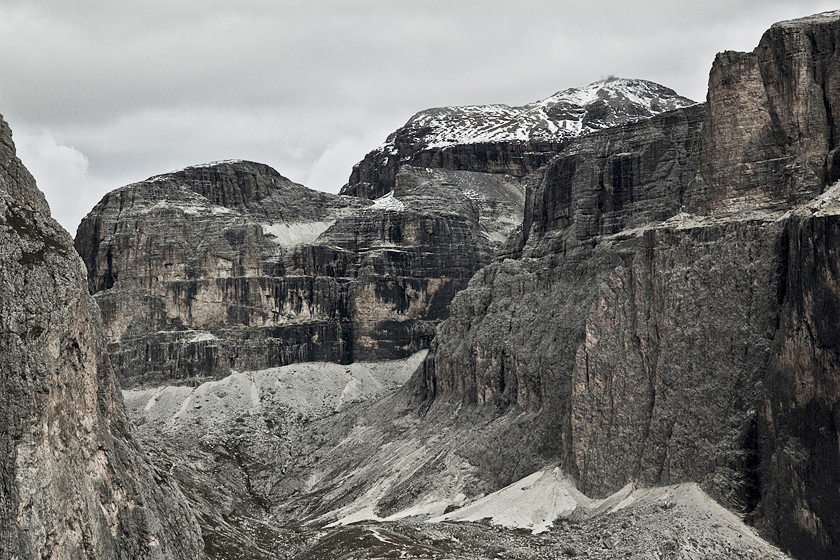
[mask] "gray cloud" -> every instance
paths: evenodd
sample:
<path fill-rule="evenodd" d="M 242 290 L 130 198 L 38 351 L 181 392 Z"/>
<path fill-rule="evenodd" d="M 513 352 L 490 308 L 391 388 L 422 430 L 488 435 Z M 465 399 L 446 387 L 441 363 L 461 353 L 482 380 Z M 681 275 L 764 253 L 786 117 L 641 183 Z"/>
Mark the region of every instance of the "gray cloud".
<path fill-rule="evenodd" d="M 22 157 L 51 201 L 55 216 L 70 230 L 104 192 L 126 183 L 191 164 L 219 159 L 244 158 L 267 162 L 292 179 L 334 193 L 344 183 L 353 164 L 417 111 L 432 106 L 480 103 L 522 104 L 611 75 L 652 79 L 699 101 L 704 97 L 708 70 L 717 51 L 752 49 L 772 22 L 835 8 L 827 1 L 721 0 L 701 2 L 607 1 L 446 1 L 312 1 L 308 2 L 155 0 L 142 2 L 6 0 L 0 8 L 0 110 L 12 126 Z"/>

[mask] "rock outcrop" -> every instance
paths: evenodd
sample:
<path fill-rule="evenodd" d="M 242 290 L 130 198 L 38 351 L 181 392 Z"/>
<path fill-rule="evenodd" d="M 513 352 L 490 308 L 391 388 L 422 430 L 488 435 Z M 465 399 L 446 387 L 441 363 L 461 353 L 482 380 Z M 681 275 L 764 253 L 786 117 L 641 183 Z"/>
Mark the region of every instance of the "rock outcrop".
<path fill-rule="evenodd" d="M 837 150 L 838 126 L 835 119 L 840 106 L 840 65 L 836 48 L 837 32 L 831 17 L 816 16 L 795 21 L 778 23 L 765 33 L 756 49 L 750 53 L 725 52 L 718 55 L 709 76 L 708 115 L 703 134 L 703 154 L 702 171 L 687 203 L 701 213 L 736 209 L 741 205 L 751 206 L 760 201 L 784 206 L 804 201 L 821 192 L 824 185 L 840 179 L 840 161 Z"/>
<path fill-rule="evenodd" d="M 166 382 L 195 383 L 208 378 L 221 378 L 233 370 L 261 369 L 305 361 L 351 362 L 357 360 L 401 358 L 428 347 L 436 325 L 446 317 L 449 302 L 513 228 L 524 195 L 518 183 L 501 177 L 486 184 L 472 180 L 469 174 L 403 169 L 394 192 L 375 202 L 317 192 L 293 183 L 265 165 L 236 161 L 193 167 L 118 189 L 105 197 L 80 224 L 75 243 L 87 266 L 90 287 L 102 309 L 110 353 L 125 386 Z"/>
<path fill-rule="evenodd" d="M 693 101 L 678 95 L 672 90 L 649 81 L 610 78 L 582 88 L 573 88 L 559 92 L 545 99 L 520 107 L 490 105 L 434 108 L 418 112 L 402 127 L 390 135 L 382 146 L 371 152 L 355 166 L 341 193 L 372 199 L 385 195 L 393 189 L 397 173 L 403 165 L 508 175 L 520 179 L 541 167 L 577 137 L 599 130 L 650 117 L 663 112 L 692 105 Z"/>
<path fill-rule="evenodd" d="M 840 556 L 840 527 L 837 523 L 840 429 L 835 422 L 840 401 L 834 311 L 837 306 L 836 248 L 840 193 L 837 185 L 835 109 L 840 101 L 840 11 L 772 26 L 753 53 L 724 53 L 715 60 L 703 122 L 694 108 L 682 109 L 635 124 L 590 135 L 570 145 L 540 172 L 541 180 L 529 194 L 520 249 L 479 272 L 455 299 L 415 385 L 427 407 L 442 397 L 483 405 L 541 410 L 546 418 L 561 418 L 552 446 L 584 492 L 609 493 L 632 481 L 655 485 L 695 480 L 719 500 L 742 511 L 777 542 L 800 558 Z"/>
<path fill-rule="evenodd" d="M 123 558 L 202 558 L 203 548 L 200 531 L 177 486 L 153 468 L 135 442 L 105 349 L 99 310 L 87 290 L 84 268 L 74 250 L 71 237 L 51 218 L 45 199 L 16 155 L 8 125 L 0 117 L 0 558 L 28 559 Z"/>

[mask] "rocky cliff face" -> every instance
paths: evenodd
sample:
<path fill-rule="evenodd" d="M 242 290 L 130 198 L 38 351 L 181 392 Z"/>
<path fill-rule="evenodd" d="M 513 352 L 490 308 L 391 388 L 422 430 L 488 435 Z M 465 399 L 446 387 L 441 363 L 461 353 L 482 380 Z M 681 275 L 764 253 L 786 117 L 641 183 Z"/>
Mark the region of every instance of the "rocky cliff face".
<path fill-rule="evenodd" d="M 518 183 L 501 178 L 494 183 L 474 185 L 469 175 L 428 172 L 407 168 L 399 175 L 394 193 L 373 203 L 357 198 L 320 193 L 288 181 L 267 166 L 246 162 L 221 162 L 161 176 L 109 193 L 83 221 L 75 243 L 89 270 L 89 285 L 102 309 L 112 357 L 125 386 L 166 381 L 191 382 L 227 375 L 231 370 L 262 369 L 297 362 L 319 360 L 347 363 L 360 359 L 399 358 L 428 347 L 436 325 L 447 316 L 448 303 L 513 228 L 516 217 L 507 210 L 522 203 L 523 195 Z"/>
<path fill-rule="evenodd" d="M 763 494 L 760 509 L 767 532 L 785 544 L 799 557 L 836 556 L 840 551 L 840 526 L 837 515 L 839 509 L 837 474 L 840 470 L 838 447 L 840 428 L 840 380 L 838 374 L 838 340 L 834 318 L 838 303 L 838 226 L 840 222 L 840 208 L 835 195 L 796 214 L 786 224 L 781 236 L 778 259 L 782 276 L 779 288 L 781 307 L 759 413 L 758 435 L 759 467 Z"/>
<path fill-rule="evenodd" d="M 554 447 L 584 492 L 612 492 L 630 480 L 659 485 L 692 479 L 729 505 L 741 509 L 798 557 L 832 557 L 840 554 L 840 534 L 836 521 L 838 427 L 835 423 L 839 374 L 831 317 L 837 302 L 835 228 L 839 191 L 829 187 L 837 176 L 834 110 L 840 98 L 835 74 L 840 70 L 840 12 L 773 25 L 753 53 L 723 53 L 713 66 L 705 115 L 686 108 L 636 124 L 591 135 L 572 144 L 540 172 L 541 180 L 529 194 L 520 250 L 480 271 L 452 303 L 450 319 L 442 325 L 417 384 L 425 400 L 456 396 L 468 402 L 546 411 L 558 420 Z"/>
<path fill-rule="evenodd" d="M 693 101 L 677 95 L 674 91 L 649 81 L 612 78 L 583 87 L 565 90 L 543 100 L 520 107 L 493 105 L 436 108 L 422 111 L 413 116 L 404 126 L 389 136 L 384 144 L 370 153 L 354 167 L 348 183 L 341 193 L 372 199 L 382 196 L 393 189 L 396 175 L 403 165 L 479 172 L 524 177 L 543 165 L 577 137 L 599 130 L 650 117 L 665 111 L 692 105 Z"/>
<path fill-rule="evenodd" d="M 0 469 L 0 558 L 203 558 L 200 530 L 177 487 L 163 474 L 153 469 L 134 441 L 105 348 L 98 308 L 88 293 L 83 267 L 73 249 L 72 240 L 50 217 L 46 201 L 17 157 L 8 126 L 0 117 Z"/>
<path fill-rule="evenodd" d="M 126 384 L 178 377 L 184 379 L 227 374 L 230 367 L 251 368 L 268 361 L 285 363 L 323 356 L 339 362 L 349 356 L 349 335 L 344 302 L 340 296 L 349 264 L 345 252 L 306 246 L 343 214 L 363 205 L 353 200 L 315 192 L 290 182 L 266 166 L 247 162 L 223 162 L 216 165 L 195 167 L 119 189 L 106 195 L 78 227 L 76 246 L 87 266 L 89 286 L 101 308 L 114 365 Z M 335 271 L 329 275 L 319 275 L 321 269 Z"/>
<path fill-rule="evenodd" d="M 693 481 L 799 558 L 840 556 L 838 499 L 840 380 L 836 327 L 840 195 L 836 124 L 840 12 L 774 25 L 753 53 L 724 53 L 714 62 L 706 105 L 696 105 L 646 83 L 617 81 L 559 95 L 524 108 L 474 107 L 421 112 L 358 165 L 346 190 L 357 199 L 316 195 L 257 164 L 234 162 L 192 168 L 120 189 L 103 200 L 81 225 L 76 243 L 89 268 L 89 283 L 103 309 L 112 355 L 128 384 L 189 381 L 314 359 L 342 362 L 403 356 L 433 343 L 428 357 L 403 390 L 376 402 L 358 403 L 334 415 L 301 421 L 294 408 L 277 408 L 277 390 L 300 388 L 287 375 L 239 374 L 192 391 L 180 386 L 172 411 L 190 403 L 203 419 L 216 418 L 212 407 L 239 400 L 224 389 L 229 383 L 263 384 L 243 413 L 211 438 L 173 436 L 205 470 L 175 469 L 180 480 L 194 482 L 192 500 L 212 514 L 214 500 L 245 504 L 264 526 L 277 529 L 278 520 L 344 521 L 386 519 L 408 512 L 440 515 L 554 462 L 575 479 L 578 489 L 612 508 L 611 496 L 630 483 L 651 487 Z M 157 437 L 156 401 L 143 392 L 133 407 L 151 442 Z M 328 555 L 363 528 L 313 538 Z M 250 542 L 249 519 L 218 522 L 220 537 L 233 530 L 242 543 Z M 219 489 L 219 472 L 246 473 L 230 502 Z M 697 553 L 692 537 L 681 537 L 660 554 Z M 179 464 L 179 448 L 160 445 L 166 467 Z M 165 421 L 174 434 L 187 429 L 183 414 L 167 415 Z M 350 371 L 328 367 L 348 386 L 359 388 Z M 512 229 L 523 205 L 522 229 L 503 242 Z M 594 557 L 612 554 L 600 539 Z M 728 548 L 731 557 L 763 553 Z"/>
<path fill-rule="evenodd" d="M 840 179 L 837 147 L 838 131 L 835 116 L 840 108 L 840 69 L 836 47 L 837 30 L 830 17 L 815 16 L 811 18 L 776 24 L 765 33 L 756 49 L 750 53 L 726 52 L 718 55 L 710 74 L 708 101 L 709 113 L 703 135 L 703 170 L 687 203 L 699 211 L 706 212 L 737 208 L 740 204 L 753 205 L 760 201 L 784 206 L 802 201 L 820 193 L 824 185 Z"/>

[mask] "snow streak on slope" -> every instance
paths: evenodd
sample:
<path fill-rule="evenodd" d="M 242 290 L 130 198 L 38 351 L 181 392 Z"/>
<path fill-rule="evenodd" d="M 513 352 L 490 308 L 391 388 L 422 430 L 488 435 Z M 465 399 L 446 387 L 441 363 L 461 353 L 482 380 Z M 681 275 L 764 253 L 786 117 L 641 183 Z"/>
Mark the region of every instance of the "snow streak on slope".
<path fill-rule="evenodd" d="M 579 506 L 592 507 L 596 503 L 577 490 L 574 481 L 562 474 L 558 468 L 536 472 L 505 488 L 491 494 L 463 508 L 429 520 L 431 523 L 443 521 L 478 521 L 490 518 L 494 524 L 508 528 L 526 528 L 537 534 L 548 530 L 556 519 L 569 517 Z"/>

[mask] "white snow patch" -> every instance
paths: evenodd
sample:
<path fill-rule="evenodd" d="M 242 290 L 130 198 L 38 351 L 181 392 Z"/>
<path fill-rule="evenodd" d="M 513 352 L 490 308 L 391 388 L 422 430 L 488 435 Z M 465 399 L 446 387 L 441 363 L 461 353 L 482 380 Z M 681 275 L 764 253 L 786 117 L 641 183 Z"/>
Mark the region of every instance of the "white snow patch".
<path fill-rule="evenodd" d="M 381 542 L 387 544 L 394 545 L 400 547 L 399 543 L 394 542 L 384 537 L 374 528 L 369 529 L 373 536 Z"/>
<path fill-rule="evenodd" d="M 330 221 L 302 222 L 289 222 L 265 223 L 261 224 L 264 236 L 273 237 L 273 241 L 282 246 L 292 246 L 311 243 L 315 241 L 321 234 L 334 224 L 335 220 Z"/>
<path fill-rule="evenodd" d="M 142 209 L 140 213 L 149 213 L 154 211 L 167 210 L 178 210 L 185 214 L 194 215 L 205 215 L 210 214 L 214 215 L 229 214 L 233 212 L 231 209 L 221 206 L 211 205 L 191 204 L 182 202 L 160 201 L 152 205 Z"/>
<path fill-rule="evenodd" d="M 346 516 L 341 519 L 329 524 L 324 527 L 329 528 L 349 525 L 364 521 L 375 521 L 380 522 L 385 520 L 375 514 L 375 507 L 374 503 L 368 503 L 365 507 Z"/>
<path fill-rule="evenodd" d="M 539 471 L 456 511 L 427 520 L 431 523 L 446 521 L 477 521 L 490 518 L 492 523 L 507 528 L 526 528 L 537 534 L 548 530 L 556 519 L 567 517 L 580 506 L 589 507 L 593 502 L 576 489 L 575 483 L 561 472 L 559 468 Z"/>
<path fill-rule="evenodd" d="M 215 167 L 220 165 L 224 165 L 244 163 L 246 160 L 238 159 L 228 159 L 226 160 L 221 160 L 209 162 L 201 164 L 191 165 L 181 170 L 182 171 L 186 169 L 195 169 Z"/>
<path fill-rule="evenodd" d="M 395 197 L 393 191 L 392 191 L 374 200 L 373 208 L 396 211 L 403 211 L 405 207 L 404 203 Z"/>
<path fill-rule="evenodd" d="M 466 197 L 471 200 L 478 201 L 484 201 L 487 197 L 483 194 L 474 189 L 466 189 L 462 190 L 462 194 Z"/>
<path fill-rule="evenodd" d="M 186 342 L 190 343 L 205 342 L 215 341 L 218 340 L 216 336 L 211 333 L 203 331 L 198 331 Z"/>
<path fill-rule="evenodd" d="M 174 174 L 180 173 L 189 169 L 198 169 L 215 167 L 220 165 L 246 163 L 245 160 L 237 159 L 230 159 L 226 160 L 222 160 L 192 165 L 170 172 L 153 176 L 145 180 L 144 182 L 158 182 L 172 180 Z"/>
<path fill-rule="evenodd" d="M 571 138 L 605 127 L 608 123 L 592 122 L 584 126 L 583 119 L 590 105 L 605 100 L 612 100 L 618 108 L 626 104 L 633 105 L 638 116 L 631 117 L 628 113 L 622 117 L 629 121 L 652 116 L 666 110 L 693 105 L 693 101 L 678 96 L 657 84 L 643 80 L 613 78 L 593 83 L 581 88 L 574 88 L 559 92 L 543 100 L 519 107 L 503 105 L 477 105 L 429 109 L 413 116 L 403 128 L 417 131 L 427 148 L 442 148 L 454 145 L 511 141 L 521 142 L 533 139 L 556 140 Z M 383 153 L 393 153 L 395 146 L 387 141 L 379 150 Z M 561 110 L 556 116 L 549 116 L 550 110 L 559 106 Z"/>

